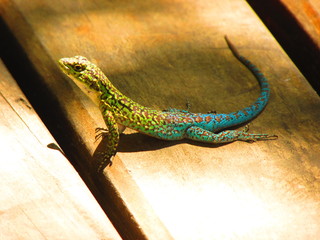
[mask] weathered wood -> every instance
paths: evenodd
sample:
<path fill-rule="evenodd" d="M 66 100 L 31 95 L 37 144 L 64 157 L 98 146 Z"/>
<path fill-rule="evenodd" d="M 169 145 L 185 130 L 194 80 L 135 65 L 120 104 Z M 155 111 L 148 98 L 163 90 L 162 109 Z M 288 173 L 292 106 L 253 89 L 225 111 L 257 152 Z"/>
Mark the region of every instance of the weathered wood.
<path fill-rule="evenodd" d="M 272 93 L 270 103 L 262 114 L 252 122 L 251 131 L 278 134 L 279 140 L 249 144 L 241 142 L 217 146 L 186 141 L 172 142 L 162 141 L 128 131 L 122 136 L 119 151 L 112 166 L 106 168 L 104 174 L 99 177 L 100 188 L 106 199 L 99 199 L 123 237 L 130 239 L 141 237 L 152 239 L 221 239 L 225 238 L 278 239 L 303 238 L 315 239 L 320 233 L 320 206 L 319 133 L 320 105 L 319 98 L 245 2 L 239 0 L 217 1 L 126 1 L 114 2 L 98 1 L 58 2 L 34 0 L 31 4 L 21 0 L 5 0 L 2 5 L 2 15 L 41 78 L 42 84 L 47 87 L 46 98 L 40 99 L 44 104 L 50 96 L 60 103 L 50 107 L 50 116 L 62 112 L 69 126 L 58 115 L 55 124 L 66 128 L 55 133 L 60 145 L 79 166 L 79 171 L 96 175 L 89 169 L 96 164 L 90 156 L 106 145 L 94 141 L 94 128 L 104 126 L 100 111 L 58 70 L 56 59 L 76 55 L 83 55 L 96 62 L 121 91 L 141 104 L 162 109 L 170 107 L 184 108 L 187 98 L 192 104 L 192 111 L 209 111 L 228 112 L 247 106 L 255 99 L 259 91 L 257 81 L 232 56 L 223 38 L 226 33 L 242 54 L 256 63 L 271 81 Z M 35 82 L 28 92 L 36 91 L 39 83 Z M 114 208 L 106 208 L 110 203 Z M 90 174 L 82 173 L 89 178 Z M 49 127 L 54 130 L 53 124 Z"/>
<path fill-rule="evenodd" d="M 320 49 L 320 41 L 319 37 L 320 33 L 320 2 L 317 0 L 303 0 L 299 1 L 291 0 L 275 0 L 278 4 L 283 6 L 287 10 L 287 15 L 291 15 L 296 21 L 297 25 L 293 25 L 292 28 L 301 28 L 301 35 L 304 32 L 310 37 L 316 46 Z M 301 36 L 292 36 L 292 39 L 298 38 Z"/>
<path fill-rule="evenodd" d="M 305 31 L 316 45 L 318 48 L 319 51 L 320 49 L 320 37 L 319 39 L 320 33 L 320 2 L 317 0 L 304 0 L 300 1 L 286 0 L 279 0 L 291 13 L 296 19 L 298 22 L 303 31 Z"/>
<path fill-rule="evenodd" d="M 270 0 L 266 1 L 262 0 L 247 0 L 253 8 L 258 14 L 287 53 L 316 91 L 320 94 L 320 68 L 318 67 L 320 64 L 320 1 L 316 0 Z"/>
<path fill-rule="evenodd" d="M 0 239 L 92 239 L 120 239 L 118 234 L 79 176 L 60 151 L 47 148 L 48 144 L 56 144 L 53 139 L 24 96 L 15 82 L 9 74 L 0 60 L 1 79 L 0 84 L 0 174 L 1 178 L 0 185 Z"/>

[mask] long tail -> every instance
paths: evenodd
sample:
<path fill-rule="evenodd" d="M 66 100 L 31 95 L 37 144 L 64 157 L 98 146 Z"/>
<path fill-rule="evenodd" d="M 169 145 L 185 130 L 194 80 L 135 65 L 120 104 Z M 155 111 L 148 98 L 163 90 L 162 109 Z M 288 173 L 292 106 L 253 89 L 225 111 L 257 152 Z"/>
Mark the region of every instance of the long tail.
<path fill-rule="evenodd" d="M 267 79 L 254 64 L 244 57 L 240 55 L 234 46 L 225 35 L 225 39 L 230 49 L 235 57 L 252 72 L 259 82 L 261 90 L 260 94 L 256 101 L 250 106 L 245 108 L 238 111 L 227 114 L 221 114 L 222 119 L 228 119 L 228 121 L 223 121 L 226 123 L 220 129 L 244 123 L 252 119 L 258 115 L 264 108 L 267 104 L 269 99 L 270 93 L 270 89 L 269 84 Z"/>

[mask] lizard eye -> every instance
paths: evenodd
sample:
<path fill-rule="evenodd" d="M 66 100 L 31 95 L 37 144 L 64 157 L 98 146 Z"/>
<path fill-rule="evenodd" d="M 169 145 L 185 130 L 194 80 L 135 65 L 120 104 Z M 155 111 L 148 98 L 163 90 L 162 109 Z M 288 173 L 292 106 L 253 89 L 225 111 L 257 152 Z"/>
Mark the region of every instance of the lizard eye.
<path fill-rule="evenodd" d="M 73 65 L 75 66 L 73 67 L 75 71 L 80 72 L 84 70 L 85 68 L 85 66 L 80 64 L 75 64 L 77 65 Z"/>

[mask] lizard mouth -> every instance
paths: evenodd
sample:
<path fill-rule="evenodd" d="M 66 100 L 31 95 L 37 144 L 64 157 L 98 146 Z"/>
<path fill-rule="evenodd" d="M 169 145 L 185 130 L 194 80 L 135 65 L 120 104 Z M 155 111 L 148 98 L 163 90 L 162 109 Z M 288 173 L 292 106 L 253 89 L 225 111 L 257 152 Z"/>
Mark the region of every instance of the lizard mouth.
<path fill-rule="evenodd" d="M 60 68 L 63 72 L 68 73 L 70 72 L 70 68 L 65 64 L 63 58 L 59 60 L 58 63 Z"/>

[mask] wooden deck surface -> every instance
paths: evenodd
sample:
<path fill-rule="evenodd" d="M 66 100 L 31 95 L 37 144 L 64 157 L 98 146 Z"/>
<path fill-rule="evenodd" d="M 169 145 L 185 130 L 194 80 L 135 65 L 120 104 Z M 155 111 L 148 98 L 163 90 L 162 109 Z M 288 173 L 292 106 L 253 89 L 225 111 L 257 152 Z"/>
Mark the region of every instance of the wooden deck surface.
<path fill-rule="evenodd" d="M 261 0 L 247 0 L 275 37 L 289 56 L 316 91 L 320 95 L 320 43 L 320 1 L 316 0 L 271 0 L 267 1 Z"/>
<path fill-rule="evenodd" d="M 284 0 L 279 1 L 281 2 L 291 13 L 293 17 L 294 15 L 298 22 L 301 27 L 312 40 L 315 44 L 320 51 L 320 41 L 319 37 L 320 33 L 320 2 L 317 0 L 306 0 L 300 1 Z"/>
<path fill-rule="evenodd" d="M 0 173 L 1 178 L 0 185 L 0 240 L 36 239 L 121 239 L 117 232 L 79 176 L 68 161 L 59 150 L 58 146 L 33 109 L 1 61 L 0 62 L 1 81 L 0 86 Z M 46 145 L 53 146 L 50 150 Z"/>
<path fill-rule="evenodd" d="M 31 2 L 20 0 L 2 0 L 0 9 L 3 20 L 21 48 L 21 58 L 12 53 L 6 55 L 8 67 L 18 72 L 16 78 L 59 144 L 92 191 L 123 239 L 316 239 L 320 234 L 320 138 L 319 134 L 320 114 L 320 99 L 244 0 L 211 1 L 207 0 L 195 1 L 64 1 L 35 0 Z M 258 83 L 244 67 L 232 56 L 223 38 L 226 33 L 242 54 L 255 63 L 270 80 L 272 91 L 270 102 L 264 112 L 251 123 L 249 131 L 276 134 L 280 139 L 251 144 L 240 142 L 223 145 L 212 145 L 186 141 L 168 142 L 154 139 L 127 129 L 121 138 L 119 149 L 112 166 L 105 169 L 104 173 L 99 176 L 94 171 L 99 150 L 105 148 L 105 142 L 95 142 L 95 128 L 105 126 L 99 111 L 59 69 L 56 62 L 59 58 L 77 55 L 85 56 L 100 66 L 109 78 L 124 94 L 144 105 L 160 109 L 171 107 L 184 108 L 186 101 L 192 102 L 192 112 L 206 112 L 212 110 L 219 112 L 230 112 L 245 107 L 254 101 L 259 93 Z"/>

